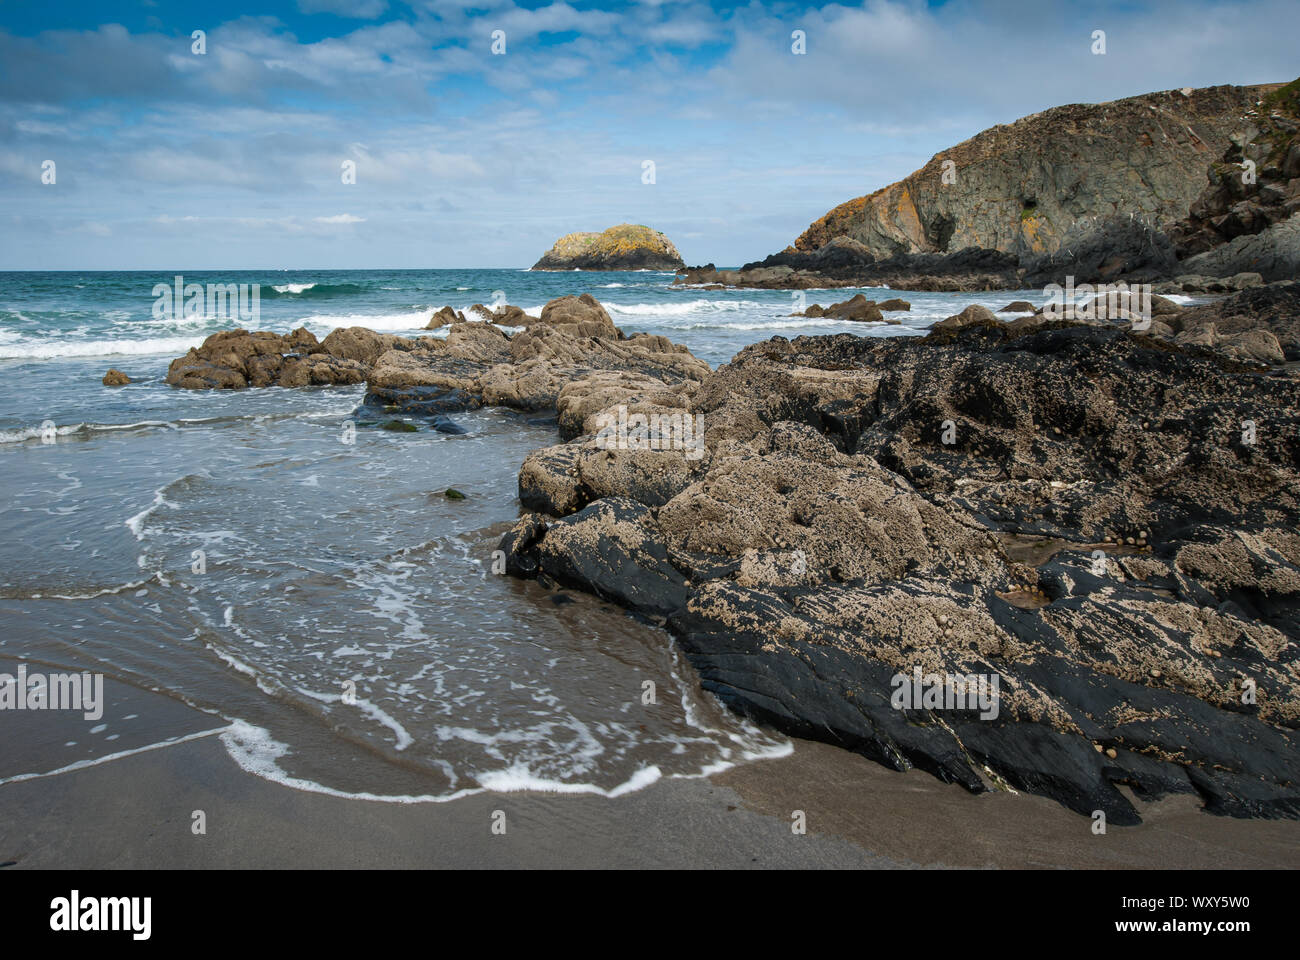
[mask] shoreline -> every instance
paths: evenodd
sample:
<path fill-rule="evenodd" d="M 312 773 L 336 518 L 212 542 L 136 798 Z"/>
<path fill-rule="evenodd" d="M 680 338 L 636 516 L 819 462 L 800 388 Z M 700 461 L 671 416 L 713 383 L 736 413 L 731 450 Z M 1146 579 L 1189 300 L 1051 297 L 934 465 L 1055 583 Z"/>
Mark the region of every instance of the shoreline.
<path fill-rule="evenodd" d="M 798 739 L 789 756 L 749 762 L 706 778 L 661 780 L 616 798 L 534 792 L 482 793 L 445 802 L 405 804 L 348 799 L 286 787 L 242 770 L 214 735 L 209 734 L 71 771 L 0 785 L 0 863 L 16 861 L 9 869 L 521 868 L 786 868 L 877 869 L 1102 868 L 1239 869 L 1300 867 L 1300 822 L 1209 817 L 1185 796 L 1141 805 L 1145 823 L 1093 835 L 1090 821 L 1045 798 L 1006 793 L 974 795 L 918 770 L 898 774 L 840 748 Z M 191 833 L 192 813 L 200 809 L 206 816 L 206 835 Z M 805 811 L 807 834 L 791 832 L 793 810 Z M 505 812 L 506 835 L 490 832 L 496 810 Z M 211 723 L 195 711 L 194 724 Z"/>

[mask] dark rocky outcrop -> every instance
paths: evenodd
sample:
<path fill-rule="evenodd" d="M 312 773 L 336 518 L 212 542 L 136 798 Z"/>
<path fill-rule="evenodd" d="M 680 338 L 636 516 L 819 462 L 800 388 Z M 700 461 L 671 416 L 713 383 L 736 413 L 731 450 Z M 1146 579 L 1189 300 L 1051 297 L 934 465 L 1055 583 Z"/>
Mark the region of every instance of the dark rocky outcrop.
<path fill-rule="evenodd" d="M 171 362 L 166 379 L 167 384 L 188 389 L 239 389 L 247 387 L 353 384 L 364 381 L 369 364 L 383 347 L 412 342 L 360 328 L 333 331 L 322 344 L 306 328 L 298 328 L 286 336 L 264 331 L 251 333 L 241 328 L 212 334 L 197 348 L 191 348 L 185 356 Z"/>
<path fill-rule="evenodd" d="M 718 270 L 712 265 L 682 269 L 673 284 L 778 289 L 800 289 L 854 286 L 885 286 L 902 290 L 960 291 L 1015 288 L 1019 285 L 1018 260 L 1015 256 L 995 251 L 970 248 L 950 254 L 900 254 L 879 261 L 863 244 L 841 236 L 816 251 L 807 252 L 790 249 L 734 270 Z"/>
<path fill-rule="evenodd" d="M 1191 206 L 1188 216 L 1169 229 L 1179 257 L 1185 260 L 1186 272 L 1220 276 L 1243 272 L 1258 272 L 1265 281 L 1295 278 L 1300 267 L 1300 150 L 1300 79 L 1264 96 L 1247 114 L 1241 132 L 1234 134 L 1222 157 L 1208 168 L 1208 185 Z"/>
<path fill-rule="evenodd" d="M 1145 800 L 1176 792 L 1194 795 L 1213 813 L 1253 817 L 1300 817 L 1300 381 L 1287 368 L 1236 361 L 1197 345 L 1133 332 L 1123 325 L 1022 318 L 1006 325 L 990 315 L 919 338 L 804 337 L 756 343 L 698 383 L 611 379 L 569 382 L 559 397 L 567 442 L 530 454 L 520 473 L 520 497 L 531 509 L 502 540 L 508 571 L 584 589 L 667 624 L 710 690 L 736 709 L 792 733 L 836 743 L 899 770 L 915 766 L 974 791 L 1009 787 L 1049 796 L 1086 816 L 1103 809 L 1112 824 L 1137 823 L 1138 813 L 1119 787 Z M 630 403 L 702 417 L 707 441 L 698 460 L 672 450 L 608 449 L 593 435 L 603 410 Z M 997 715 L 890 703 L 896 676 L 922 673 L 998 677 Z M 1294 290 L 1246 290 L 1229 310 L 1273 311 L 1270 332 L 1294 321 Z M 1184 309 L 1192 325 L 1213 321 Z"/>
<path fill-rule="evenodd" d="M 664 234 L 643 225 L 622 224 L 598 233 L 572 233 L 560 238 L 531 269 L 536 270 L 648 270 L 673 271 L 685 266 L 677 250 Z"/>
<path fill-rule="evenodd" d="M 368 372 L 365 404 L 395 408 L 414 416 L 436 415 L 480 405 L 505 406 L 520 410 L 557 412 L 562 432 L 580 433 L 587 393 L 601 398 L 629 393 L 654 397 L 671 389 L 689 392 L 710 370 L 709 365 L 665 337 L 643 334 L 628 336 L 614 324 L 600 302 L 588 294 L 553 299 L 526 329 L 512 335 L 491 324 L 479 322 L 452 323 L 445 339 L 423 338 L 410 350 L 399 344 L 378 356 Z"/>
<path fill-rule="evenodd" d="M 170 365 L 167 382 L 178 387 L 194 389 L 353 384 L 366 381 L 385 359 L 375 383 L 401 382 L 403 370 L 419 368 L 419 358 L 448 355 L 458 364 L 508 364 L 533 358 L 521 345 L 530 343 L 535 356 L 549 353 L 540 343 L 558 345 L 559 352 L 582 353 L 565 341 L 594 337 L 625 341 L 628 346 L 647 353 L 666 348 L 668 353 L 686 356 L 701 366 L 684 348 L 670 344 L 664 338 L 641 335 L 628 339 L 614 324 L 598 301 L 586 294 L 555 299 L 546 305 L 540 318 L 527 315 L 521 308 L 507 304 L 492 310 L 477 304 L 469 312 L 485 317 L 483 322 L 467 321 L 465 315 L 448 306 L 436 312 L 426 329 L 450 328 L 446 338 L 408 338 L 357 327 L 334 329 L 321 341 L 303 327 L 286 334 L 238 329 L 216 333 Z M 525 326 L 532 335 L 520 340 L 512 356 L 510 335 L 500 326 Z M 465 383 L 454 383 L 452 389 L 461 389 Z M 536 374 L 534 367 L 520 373 Z"/>
<path fill-rule="evenodd" d="M 1264 344 L 1271 358 L 1280 351 L 1287 361 L 1300 361 L 1300 280 L 1248 288 L 1213 302 L 1184 308 L 1176 312 L 1176 320 L 1165 316 L 1180 337 L 1204 342 L 1208 339 L 1209 345 L 1221 350 L 1235 338 L 1252 340 Z M 1275 348 L 1268 345 L 1270 335 L 1276 342 Z"/>

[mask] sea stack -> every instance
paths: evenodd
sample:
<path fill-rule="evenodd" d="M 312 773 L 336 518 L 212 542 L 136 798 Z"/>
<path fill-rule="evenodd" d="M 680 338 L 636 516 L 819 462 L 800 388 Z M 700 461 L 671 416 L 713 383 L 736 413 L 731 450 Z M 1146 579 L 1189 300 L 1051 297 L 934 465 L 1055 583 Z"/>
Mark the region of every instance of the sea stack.
<path fill-rule="evenodd" d="M 531 269 L 551 271 L 572 270 L 650 270 L 675 271 L 685 266 L 674 244 L 662 233 L 643 225 L 621 224 L 599 232 L 579 232 L 562 236 Z"/>

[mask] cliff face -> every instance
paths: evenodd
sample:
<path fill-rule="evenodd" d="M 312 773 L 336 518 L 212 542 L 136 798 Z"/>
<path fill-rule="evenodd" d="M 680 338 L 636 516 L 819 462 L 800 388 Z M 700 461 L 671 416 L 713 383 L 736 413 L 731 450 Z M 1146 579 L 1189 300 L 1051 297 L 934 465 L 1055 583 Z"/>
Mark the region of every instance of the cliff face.
<path fill-rule="evenodd" d="M 1268 94 L 1247 115 L 1241 133 L 1234 133 L 1224 155 L 1208 168 L 1208 185 L 1191 206 L 1188 217 L 1173 226 L 1169 232 L 1189 272 L 1217 275 L 1247 271 L 1260 273 L 1266 281 L 1296 277 L 1300 263 L 1300 79 Z"/>
<path fill-rule="evenodd" d="M 676 270 L 685 266 L 677 250 L 664 234 L 642 225 L 621 224 L 599 233 L 589 232 L 572 233 L 560 238 L 531 269 L 538 270 L 639 270 Z"/>
<path fill-rule="evenodd" d="M 812 225 L 796 240 L 795 249 L 810 252 L 841 235 L 860 242 L 878 259 L 909 253 L 954 252 L 971 246 L 1023 256 L 1053 253 L 1089 218 L 1104 220 L 1131 215 L 1157 225 L 1183 217 L 1204 186 L 1206 168 L 1229 146 L 1229 137 L 1243 127 L 1245 114 L 1277 84 L 1241 87 L 1227 86 L 1159 92 L 1095 105 L 1065 105 L 992 128 L 932 158 L 924 167 L 900 181 L 836 207 Z"/>

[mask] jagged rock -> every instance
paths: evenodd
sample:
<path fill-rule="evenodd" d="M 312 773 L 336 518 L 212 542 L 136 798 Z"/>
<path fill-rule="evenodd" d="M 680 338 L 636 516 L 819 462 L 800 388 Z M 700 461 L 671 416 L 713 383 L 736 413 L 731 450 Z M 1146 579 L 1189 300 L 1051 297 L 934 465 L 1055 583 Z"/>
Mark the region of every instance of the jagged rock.
<path fill-rule="evenodd" d="M 685 266 L 677 250 L 664 234 L 642 225 L 622 224 L 598 233 L 572 233 L 560 238 L 531 269 L 538 270 L 650 270 L 673 271 Z"/>
<path fill-rule="evenodd" d="M 397 348 L 407 350 L 414 349 L 416 345 L 412 340 L 391 334 L 379 333 L 367 328 L 354 326 L 332 330 L 320 344 L 321 352 L 336 358 L 355 361 L 365 366 L 372 365 L 380 355 L 389 350 Z"/>
<path fill-rule="evenodd" d="M 470 312 L 479 315 L 484 321 L 504 326 L 527 326 L 534 323 L 540 322 L 539 318 L 528 315 L 521 307 L 505 304 L 493 310 L 481 304 L 475 304 L 470 308 Z"/>
<path fill-rule="evenodd" d="M 747 348 L 675 402 L 685 402 L 706 424 L 706 452 L 679 492 L 649 489 L 627 464 L 602 475 L 599 491 L 589 485 L 590 432 L 529 458 L 520 482 L 554 518 L 527 515 L 501 540 L 509 572 L 547 575 L 666 622 L 708 688 L 736 709 L 796 734 L 840 744 L 897 769 L 916 766 L 975 792 L 1004 785 L 1048 796 L 1085 815 L 1104 809 L 1111 823 L 1135 823 L 1139 815 L 1115 786 L 1124 783 L 1142 798 L 1189 792 L 1212 812 L 1237 816 L 1300 816 L 1300 453 L 1300 381 L 1258 376 L 1236 363 L 1118 328 L 1037 320 L 1029 327 L 983 322 L 948 328 L 927 338 L 779 337 Z M 997 715 L 890 703 L 897 678 L 914 670 L 1000 678 Z M 620 395 L 609 384 L 577 394 L 583 414 Z M 1243 702 L 1241 678 L 1254 680 L 1255 702 Z M 590 430 L 590 418 L 575 411 L 570 429 Z M 658 388 L 628 381 L 635 395 Z"/>
<path fill-rule="evenodd" d="M 601 304 L 589 294 L 585 293 L 579 296 L 566 296 L 547 302 L 541 313 L 540 322 L 553 327 L 570 336 L 619 337 L 619 331 Z"/>
<path fill-rule="evenodd" d="M 512 336 L 486 323 L 452 324 L 445 342 L 431 339 L 411 351 L 399 345 L 377 357 L 368 377 L 369 393 L 380 389 L 389 397 L 400 396 L 403 391 L 456 390 L 484 404 L 506 406 L 524 410 L 555 410 L 562 390 L 573 381 L 604 372 L 622 372 L 673 384 L 701 379 L 711 369 L 687 350 L 661 336 L 640 334 L 628 337 L 616 327 L 597 300 L 587 294 L 558 298 L 545 305 L 539 322 Z"/>
<path fill-rule="evenodd" d="M 367 366 L 356 355 L 367 355 L 363 345 L 369 342 L 362 334 L 378 338 L 385 336 L 360 328 L 333 332 L 344 334 L 332 342 L 328 336 L 323 344 L 304 328 L 299 328 L 284 336 L 266 331 L 251 333 L 241 328 L 212 334 L 197 348 L 191 348 L 185 356 L 171 362 L 166 379 L 167 383 L 187 389 L 236 389 L 276 385 L 293 386 L 360 383 L 366 379 Z M 346 355 L 335 354 L 333 350 L 344 350 Z M 389 337 L 390 342 L 400 338 Z"/>
<path fill-rule="evenodd" d="M 678 609 L 687 597 L 684 578 L 669 560 L 663 543 L 654 535 L 649 508 L 628 498 L 610 498 L 590 506 L 566 520 L 549 525 L 544 536 L 536 545 L 536 564 L 538 569 L 562 584 L 579 586 L 599 596 L 652 615 L 666 615 Z"/>
<path fill-rule="evenodd" d="M 897 323 L 898 321 L 886 320 L 881 311 L 881 307 L 873 301 L 867 300 L 864 294 L 859 293 L 849 300 L 824 308 L 817 304 L 808 307 L 801 315 L 807 317 L 820 317 L 863 322 L 886 322 Z M 909 305 L 903 308 L 895 307 L 890 309 L 911 309 Z M 892 301 L 898 303 L 903 301 Z"/>
<path fill-rule="evenodd" d="M 1181 334 L 1211 329 L 1209 334 L 1202 332 L 1197 336 L 1204 346 L 1213 347 L 1219 335 L 1232 335 L 1258 328 L 1265 330 L 1274 336 L 1287 361 L 1300 361 L 1300 281 L 1248 288 L 1214 302 L 1183 308 L 1171 318 L 1171 326 Z"/>
<path fill-rule="evenodd" d="M 839 236 L 813 252 L 787 250 L 736 270 L 718 271 L 711 265 L 680 270 L 673 284 L 701 286 L 705 288 L 743 287 L 777 289 L 798 289 L 864 286 L 887 286 L 894 289 L 937 291 L 964 291 L 1015 288 L 1019 286 L 1016 256 L 997 251 L 970 248 L 949 254 L 926 253 L 902 254 L 878 260 L 861 243 Z"/>
<path fill-rule="evenodd" d="M 459 322 L 467 322 L 464 314 L 455 310 L 450 306 L 445 306 L 433 315 L 425 329 L 438 329 L 449 324 Z"/>
<path fill-rule="evenodd" d="M 1152 286 L 1155 293 L 1218 293 L 1233 292 L 1263 285 L 1263 279 L 1259 273 L 1244 272 L 1225 277 L 1212 277 L 1190 274 L 1180 274 L 1172 280 L 1159 282 Z"/>
<path fill-rule="evenodd" d="M 1177 267 L 1173 244 L 1152 218 L 1108 216 L 1079 220 L 1062 229 L 1059 241 L 1052 249 L 1043 252 L 1028 251 L 1020 257 L 1020 283 L 1027 287 L 1044 286 L 1050 283 L 1064 284 L 1069 276 L 1077 283 L 1112 283 L 1122 278 L 1132 282 L 1149 282 L 1169 276 Z"/>
<path fill-rule="evenodd" d="M 1300 215 L 1293 215 L 1289 218 L 1271 225 L 1256 233 L 1239 236 L 1206 252 L 1191 257 L 1180 265 L 1186 269 L 1213 276 L 1222 277 L 1246 272 L 1260 276 L 1262 280 L 1277 280 L 1292 279 L 1300 275 Z"/>
<path fill-rule="evenodd" d="M 1300 79 L 1265 95 L 1246 115 L 1242 123 L 1245 129 L 1233 136 L 1219 160 L 1208 167 L 1208 185 L 1192 204 L 1186 217 L 1170 227 L 1170 234 L 1187 270 L 1219 277 L 1248 270 L 1262 274 L 1265 280 L 1294 279 L 1300 264 L 1300 220 L 1295 216 L 1300 209 Z"/>

